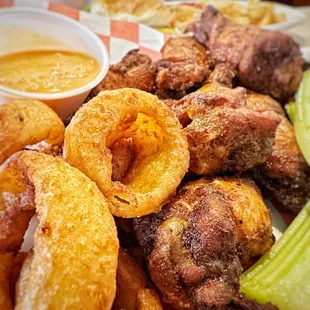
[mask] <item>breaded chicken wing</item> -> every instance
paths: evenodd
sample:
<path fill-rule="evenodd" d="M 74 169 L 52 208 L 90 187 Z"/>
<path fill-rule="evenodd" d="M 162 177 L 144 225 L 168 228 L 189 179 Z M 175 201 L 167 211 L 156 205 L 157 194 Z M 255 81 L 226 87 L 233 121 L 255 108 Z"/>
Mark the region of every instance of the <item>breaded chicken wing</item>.
<path fill-rule="evenodd" d="M 280 115 L 281 121 L 276 130 L 275 143 L 272 152 L 265 163 L 262 166 L 255 168 L 254 175 L 258 183 L 270 191 L 271 193 L 282 206 L 297 214 L 303 206 L 310 198 L 310 169 L 303 156 L 297 143 L 293 126 L 285 116 L 284 112 L 279 104 L 269 96 L 265 96 L 253 93 L 249 93 L 247 103 L 250 108 L 266 113 L 272 113 Z"/>
<path fill-rule="evenodd" d="M 100 91 L 107 90 L 111 90 L 125 88 L 134 88 L 149 92 L 153 92 L 155 84 L 155 67 L 153 64 L 151 59 L 147 55 L 138 53 L 138 50 L 132 50 L 126 54 L 122 60 L 114 65 L 111 65 L 109 70 L 106 76 L 100 84 L 92 90 L 87 100 L 87 101 L 96 96 Z"/>
<path fill-rule="evenodd" d="M 184 37 L 169 38 L 161 50 L 162 55 L 162 59 L 161 59 L 155 63 L 157 72 L 156 75 L 156 87 L 158 92 L 171 91 L 186 91 L 191 88 L 200 86 L 203 81 L 209 76 L 209 66 L 208 59 L 205 48 L 193 38 L 184 36 Z"/>
<path fill-rule="evenodd" d="M 294 128 L 286 117 L 283 109 L 279 103 L 267 95 L 258 94 L 241 87 L 231 89 L 216 83 L 207 83 L 202 88 L 178 101 L 170 100 L 168 104 L 183 125 L 188 138 L 191 160 L 190 169 L 198 174 L 213 175 L 226 171 L 235 172 L 241 172 L 255 168 L 254 177 L 258 183 L 269 190 L 282 206 L 297 214 L 310 196 L 310 170 L 299 148 L 295 137 Z"/>
<path fill-rule="evenodd" d="M 228 178 L 211 180 L 203 179 L 184 186 L 178 193 L 160 212 L 134 220 L 136 235 L 147 256 L 148 269 L 153 281 L 162 293 L 164 300 L 171 304 L 178 309 L 218 309 L 232 303 L 238 292 L 239 286 L 239 277 L 243 269 L 252 258 L 256 258 L 262 255 L 270 248 L 274 241 L 272 231 L 270 213 L 265 206 L 258 190 L 252 181 Z"/>
<path fill-rule="evenodd" d="M 246 89 L 240 88 L 230 89 L 217 84 L 207 84 L 199 90 L 185 97 L 173 106 L 173 110 L 178 117 L 183 126 L 188 139 L 190 154 L 190 169 L 197 174 L 210 176 L 225 172 L 235 172 L 239 173 L 253 168 L 265 162 L 272 151 L 276 129 L 280 121 L 278 115 L 261 113 L 253 110 L 246 107 L 247 97 Z"/>
<path fill-rule="evenodd" d="M 208 6 L 201 16 L 200 20 L 190 27 L 189 31 L 193 32 L 196 39 L 208 49 L 213 65 L 224 64 L 233 70 L 236 74 L 239 84 L 260 93 L 267 94 L 284 103 L 291 96 L 295 93 L 297 89 L 302 76 L 302 71 L 303 61 L 297 43 L 290 37 L 284 34 L 278 32 L 263 30 L 259 27 L 255 25 L 240 25 L 230 21 L 212 6 Z"/>

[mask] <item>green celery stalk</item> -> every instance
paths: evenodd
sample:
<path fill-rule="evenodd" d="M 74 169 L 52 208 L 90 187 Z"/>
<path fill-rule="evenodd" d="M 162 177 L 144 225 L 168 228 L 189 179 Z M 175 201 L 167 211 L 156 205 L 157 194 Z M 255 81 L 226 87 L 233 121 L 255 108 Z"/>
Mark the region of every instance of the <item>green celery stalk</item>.
<path fill-rule="evenodd" d="M 302 80 L 298 90 L 295 97 L 295 103 L 290 103 L 286 106 L 286 110 L 291 120 L 294 125 L 296 138 L 299 146 L 305 158 L 310 166 L 310 69 L 304 72 Z"/>
<path fill-rule="evenodd" d="M 281 310 L 304 310 L 310 308 L 310 200 L 306 205 L 285 232 L 281 238 L 261 259 L 242 275 L 240 282 L 241 286 L 241 291 L 250 299 L 254 299 L 260 303 L 265 303 L 270 302 L 275 305 Z"/>

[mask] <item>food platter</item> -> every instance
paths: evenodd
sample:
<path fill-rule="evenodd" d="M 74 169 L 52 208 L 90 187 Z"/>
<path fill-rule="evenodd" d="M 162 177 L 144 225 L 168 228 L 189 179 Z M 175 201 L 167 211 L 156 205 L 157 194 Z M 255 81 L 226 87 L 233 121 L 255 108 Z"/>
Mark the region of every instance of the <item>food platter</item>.
<path fill-rule="evenodd" d="M 281 105 L 297 93 L 295 100 L 286 107 L 293 125 L 300 118 L 299 134 L 308 123 L 300 114 L 307 96 L 306 73 L 302 81 L 302 59 L 298 47 L 291 38 L 279 33 L 273 37 L 259 28 L 249 27 L 239 39 L 247 58 L 238 57 L 238 46 L 230 60 L 223 62 L 224 50 L 231 52 L 224 39 L 218 50 L 211 45 L 220 37 L 211 38 L 204 34 L 226 29 L 229 35 L 245 29 L 228 21 L 213 7 L 206 8 L 207 23 L 201 18 L 186 36 L 171 36 L 139 23 L 95 15 L 51 2 L 36 2 L 24 0 L 0 4 L 6 7 L 1 13 L 37 13 L 44 17 L 35 26 L 45 30 L 44 15 L 57 18 L 70 25 L 81 25 L 80 30 L 69 30 L 69 26 L 57 24 L 55 38 L 64 35 L 64 39 L 77 53 L 72 55 L 65 49 L 55 51 L 69 57 L 82 57 L 84 53 L 93 57 L 85 62 L 100 65 L 97 78 L 81 96 L 60 104 L 30 94 L 32 90 L 7 97 L 5 86 L 0 89 L 0 115 L 4 121 L 0 133 L 0 157 L 0 227 L 0 305 L 10 310 L 14 304 L 21 309 L 40 307 L 44 305 L 54 308 L 62 304 L 89 309 L 139 310 L 148 309 L 172 309 L 167 303 L 178 309 L 195 309 L 199 307 L 214 307 L 218 309 L 277 309 L 292 310 L 284 305 L 297 305 L 297 310 L 307 297 L 303 286 L 300 300 L 289 297 L 290 289 L 283 290 L 284 299 L 280 299 L 281 280 L 271 285 L 277 260 L 287 255 L 287 269 L 293 272 L 309 251 L 307 247 L 287 250 L 286 244 L 293 244 L 294 233 L 300 238 L 309 223 L 308 214 L 309 204 L 302 209 L 308 196 L 308 154 L 297 144 L 293 127 Z M 287 15 L 287 22 L 269 26 L 265 29 L 285 30 L 303 20 L 305 16 L 276 3 L 275 11 Z M 245 45 L 244 37 L 251 41 L 251 30 L 274 68 L 274 73 L 264 61 L 256 65 L 262 51 L 254 44 Z M 15 294 L 15 284 L 21 268 L 15 301 L 8 295 Z M 215 16 L 222 28 L 207 22 Z M 258 270 L 270 281 L 266 287 Z M 287 75 L 287 79 L 278 79 L 277 71 Z M 288 280 L 293 275 L 282 273 L 281 277 Z M 307 48 L 300 51 L 307 61 Z M 297 290 L 293 280 L 287 287 Z M 57 96 L 62 97 L 63 91 L 53 90 Z M 11 235 L 16 220 L 18 229 Z M 253 60 L 255 71 L 248 69 Z M 274 60 L 273 49 L 279 49 Z M 309 137 L 304 135 L 300 141 L 306 141 Z M 83 38 L 82 32 L 92 32 Z M 39 67 L 41 54 L 36 57 Z M 268 291 L 276 295 L 268 297 Z M 77 58 L 80 66 L 84 62 Z M 173 5 L 180 2 L 168 1 Z M 303 276 L 299 269 L 295 272 Z"/>
<path fill-rule="evenodd" d="M 159 52 L 168 36 L 154 29 L 144 25 L 133 22 L 114 21 L 106 16 L 95 16 L 89 13 L 72 9 L 68 13 L 63 5 L 57 5 L 55 4 L 52 6 L 45 5 L 46 8 L 52 9 L 52 11 L 61 12 L 68 17 L 77 16 L 81 24 L 87 27 L 98 34 L 104 41 L 108 48 L 110 56 L 110 63 L 113 64 L 121 60 L 128 51 L 136 48 L 140 48 L 140 51 L 150 56 L 153 60 L 157 60 L 160 56 Z M 285 222 L 281 216 L 281 214 L 269 201 L 268 204 L 272 210 L 273 217 L 274 233 L 277 239 L 282 235 L 289 221 Z M 117 23 L 118 33 L 113 32 L 113 23 Z M 128 33 L 128 28 L 131 31 Z M 135 37 L 138 39 L 133 39 Z"/>

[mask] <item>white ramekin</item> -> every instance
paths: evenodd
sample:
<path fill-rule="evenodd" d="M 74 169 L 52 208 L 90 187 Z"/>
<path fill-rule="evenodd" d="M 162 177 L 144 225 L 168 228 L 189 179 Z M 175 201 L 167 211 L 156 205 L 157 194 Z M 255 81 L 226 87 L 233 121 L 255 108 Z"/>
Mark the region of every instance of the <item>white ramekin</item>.
<path fill-rule="evenodd" d="M 70 91 L 52 94 L 40 93 L 32 93 L 15 90 L 0 85 L 0 104 L 7 102 L 17 97 L 30 98 L 39 100 L 44 102 L 55 110 L 62 119 L 68 117 L 72 112 L 76 111 L 86 98 L 91 90 L 103 80 L 109 68 L 109 58 L 107 50 L 103 43 L 98 36 L 87 28 L 76 21 L 60 14 L 43 10 L 31 8 L 19 7 L 19 8 L 0 9 L 0 25 L 12 26 L 16 25 L 25 29 L 30 29 L 57 40 L 64 43 L 70 49 L 87 54 L 97 59 L 101 67 L 100 71 L 97 77 L 89 83 L 79 88 Z M 25 50 L 25 46 L 18 46 L 18 42 L 22 38 L 13 38 L 17 43 L 14 52 Z M 1 55 L 6 54 L 5 50 L 8 46 L 2 46 L 0 41 L 0 45 Z M 28 49 L 36 49 L 36 46 L 29 46 Z"/>

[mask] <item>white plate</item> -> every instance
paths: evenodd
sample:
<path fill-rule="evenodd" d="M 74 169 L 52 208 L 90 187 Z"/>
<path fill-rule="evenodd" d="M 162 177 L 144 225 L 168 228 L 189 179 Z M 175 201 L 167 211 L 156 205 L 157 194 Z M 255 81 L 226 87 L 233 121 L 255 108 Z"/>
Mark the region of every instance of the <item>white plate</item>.
<path fill-rule="evenodd" d="M 274 9 L 276 13 L 284 13 L 286 17 L 286 22 L 267 25 L 262 27 L 264 29 L 282 31 L 282 30 L 286 30 L 292 27 L 305 21 L 307 17 L 306 13 L 291 6 L 278 3 L 274 3 Z M 196 3 L 193 1 L 163 1 L 165 4 L 170 5 L 175 5 L 187 3 Z M 243 5 L 247 5 L 247 1 L 233 1 L 235 2 Z M 221 2 L 232 2 L 232 0 L 221 0 Z M 208 3 L 212 4 L 212 1 Z M 213 2 L 214 4 L 216 1 Z"/>

